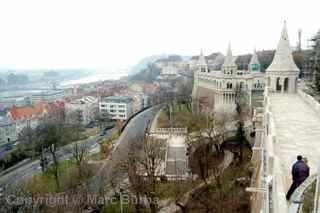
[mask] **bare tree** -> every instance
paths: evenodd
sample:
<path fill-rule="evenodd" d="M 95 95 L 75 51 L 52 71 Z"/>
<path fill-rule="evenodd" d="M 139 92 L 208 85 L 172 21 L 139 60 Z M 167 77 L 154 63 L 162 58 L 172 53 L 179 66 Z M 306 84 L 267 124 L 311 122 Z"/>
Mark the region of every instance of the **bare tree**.
<path fill-rule="evenodd" d="M 158 207 L 156 193 L 157 186 L 161 172 L 162 164 L 164 163 L 165 151 L 165 143 L 163 140 L 157 139 L 147 134 L 143 137 L 135 138 L 132 143 L 136 148 L 131 149 L 128 160 L 127 165 L 129 177 L 131 188 L 139 198 L 143 193 L 148 199 L 150 208 L 153 213 L 157 212 Z M 139 206 L 136 206 L 136 209 L 139 209 Z M 138 149 L 140 145 L 142 149 Z"/>
<path fill-rule="evenodd" d="M 209 166 L 209 151 L 210 147 L 205 142 L 206 139 L 204 134 L 200 131 L 199 132 L 193 133 L 189 135 L 187 140 L 189 145 L 193 151 L 194 152 L 190 153 L 191 162 L 195 162 L 199 173 L 198 173 L 200 177 L 207 187 L 208 183 L 207 181 Z"/>
<path fill-rule="evenodd" d="M 249 95 L 245 88 L 241 87 L 241 85 L 237 85 L 235 88 L 235 100 L 237 116 L 237 120 L 238 120 L 236 137 L 239 144 L 240 155 L 239 158 L 239 162 L 242 162 L 243 158 L 243 150 L 246 143 L 249 147 L 247 139 L 246 141 L 244 126 L 246 120 L 250 114 L 251 113 L 251 109 L 248 103 L 249 102 L 248 97 L 249 99 Z"/>
<path fill-rule="evenodd" d="M 53 172 L 56 183 L 57 189 L 61 188 L 60 187 L 59 179 L 58 174 L 58 169 L 59 165 L 58 161 L 57 152 L 58 147 L 63 143 L 63 124 L 50 121 L 48 123 L 44 123 L 37 128 L 37 132 L 39 143 L 43 144 L 43 148 L 49 151 L 52 157 L 53 162 L 52 171 Z"/>
<path fill-rule="evenodd" d="M 85 166 L 87 158 L 89 153 L 88 151 L 88 147 L 83 143 L 75 143 L 73 149 L 73 156 L 76 162 L 77 168 L 78 168 L 79 178 L 81 179 L 83 176 L 83 167 Z"/>
<path fill-rule="evenodd" d="M 31 145 L 35 138 L 35 132 L 30 126 L 26 126 L 28 127 L 23 128 L 21 132 L 20 132 L 18 136 L 18 140 L 22 143 L 25 143 Z"/>
<path fill-rule="evenodd" d="M 107 122 L 110 122 L 111 115 L 107 112 L 99 112 L 99 110 L 97 110 L 96 114 L 95 112 L 95 116 L 94 118 L 98 125 L 99 130 L 102 131 L 102 130 Z"/>
<path fill-rule="evenodd" d="M 227 122 L 224 120 L 218 120 L 216 116 L 212 114 L 213 115 L 207 115 L 206 123 L 205 128 L 201 129 L 200 132 L 202 136 L 203 134 L 205 140 L 203 140 L 209 144 L 209 146 L 213 146 L 215 147 L 215 151 L 219 156 L 222 151 L 221 146 L 221 145 L 224 141 L 226 136 L 227 131 L 226 128 Z"/>

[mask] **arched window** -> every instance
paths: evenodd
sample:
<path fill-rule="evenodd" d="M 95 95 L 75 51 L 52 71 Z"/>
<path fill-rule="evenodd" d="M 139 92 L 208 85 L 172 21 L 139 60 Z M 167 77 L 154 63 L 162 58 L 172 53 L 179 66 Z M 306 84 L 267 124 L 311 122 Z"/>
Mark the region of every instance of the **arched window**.
<path fill-rule="evenodd" d="M 280 83 L 280 78 L 279 76 L 276 80 L 276 91 L 281 91 L 282 87 Z"/>

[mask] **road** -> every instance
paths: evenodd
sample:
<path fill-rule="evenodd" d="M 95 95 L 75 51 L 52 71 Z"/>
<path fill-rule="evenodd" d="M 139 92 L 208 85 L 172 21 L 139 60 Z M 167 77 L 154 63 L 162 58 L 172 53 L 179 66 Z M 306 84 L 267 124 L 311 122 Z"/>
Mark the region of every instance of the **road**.
<path fill-rule="evenodd" d="M 121 175 L 124 175 L 117 166 L 118 164 L 127 160 L 128 154 L 130 147 L 130 141 L 135 138 L 144 135 L 146 127 L 152 120 L 155 114 L 160 108 L 162 106 L 157 106 L 146 110 L 139 114 L 130 121 L 127 126 L 122 133 L 115 146 L 111 154 L 104 162 L 100 169 L 91 181 L 89 188 L 91 193 L 96 193 L 105 188 L 105 187 L 117 174 L 120 178 L 124 177 Z"/>
<path fill-rule="evenodd" d="M 4 187 L 6 188 L 15 185 L 15 184 L 20 182 L 25 179 L 37 174 L 40 173 L 41 169 L 40 164 L 40 160 L 35 160 L 12 171 L 0 177 L 0 187 Z M 72 143 L 60 148 L 57 152 L 57 156 L 59 161 L 68 159 L 72 157 L 73 153 L 73 149 L 74 143 Z M 94 150 L 98 146 L 97 142 L 100 138 L 100 136 L 93 136 L 85 140 L 77 142 L 80 144 L 86 144 L 86 145 L 89 149 L 89 151 Z M 52 161 L 48 163 L 52 163 Z"/>
<path fill-rule="evenodd" d="M 94 192 L 97 192 L 98 190 L 97 186 L 102 185 L 97 183 L 102 179 L 108 180 L 103 177 L 111 177 L 113 172 L 115 171 L 114 168 L 115 162 L 119 162 L 125 160 L 127 156 L 129 143 L 132 138 L 143 135 L 147 124 L 153 118 L 155 113 L 159 110 L 159 107 L 155 107 L 146 110 L 137 115 L 130 121 L 118 140 L 113 150 L 112 157 L 106 160 L 103 164 L 95 177 L 94 177 L 92 182 L 94 186 L 92 187 Z M 40 162 L 39 160 L 35 160 L 9 172 L 0 177 L 0 187 L 5 188 L 11 187 L 21 182 L 25 179 L 29 178 L 41 172 Z M 73 153 L 73 149 L 74 143 L 65 146 L 59 149 L 57 153 L 58 159 L 59 161 L 68 159 L 72 157 Z M 85 143 L 89 148 L 90 152 L 97 150 L 98 143 L 96 142 L 102 137 L 98 136 L 93 136 L 86 140 L 78 142 L 81 143 Z"/>

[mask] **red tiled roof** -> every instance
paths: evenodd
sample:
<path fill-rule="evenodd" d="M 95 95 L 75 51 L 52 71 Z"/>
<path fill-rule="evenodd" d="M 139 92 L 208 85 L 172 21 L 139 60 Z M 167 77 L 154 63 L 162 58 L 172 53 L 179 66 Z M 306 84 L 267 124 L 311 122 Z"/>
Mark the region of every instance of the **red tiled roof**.
<path fill-rule="evenodd" d="M 42 102 L 38 102 L 32 106 L 19 107 L 13 106 L 10 111 L 11 117 L 14 120 L 25 117 L 36 117 L 42 114 L 47 107 L 48 107 L 48 103 L 46 102 L 44 102 L 40 101 Z"/>
<path fill-rule="evenodd" d="M 48 113 L 51 113 L 56 112 L 65 108 L 65 103 L 62 101 L 57 101 L 53 103 L 50 103 L 47 107 Z"/>

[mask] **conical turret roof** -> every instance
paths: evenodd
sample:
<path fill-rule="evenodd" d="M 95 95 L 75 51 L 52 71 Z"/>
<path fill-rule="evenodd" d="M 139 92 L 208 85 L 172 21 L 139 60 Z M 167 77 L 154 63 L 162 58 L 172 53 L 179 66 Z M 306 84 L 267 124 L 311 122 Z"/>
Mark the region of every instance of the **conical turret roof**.
<path fill-rule="evenodd" d="M 250 64 L 260 64 L 259 60 L 258 59 L 257 52 L 256 54 L 256 50 L 255 48 L 252 56 L 250 60 Z"/>
<path fill-rule="evenodd" d="M 250 65 L 250 70 L 260 70 L 260 63 L 258 59 L 257 52 L 256 54 L 256 50 L 255 48 L 252 56 L 250 60 L 249 67 Z"/>
<path fill-rule="evenodd" d="M 227 67 L 236 66 L 236 65 L 233 58 L 231 49 L 231 45 L 229 42 L 226 58 L 225 56 L 225 60 L 222 66 L 225 67 Z"/>
<path fill-rule="evenodd" d="M 207 65 L 205 58 L 203 54 L 203 53 L 202 49 L 201 49 L 198 61 L 198 65 Z"/>
<path fill-rule="evenodd" d="M 289 39 L 286 26 L 286 22 L 284 22 L 284 24 L 280 40 L 272 62 L 270 66 L 268 67 L 266 71 L 299 71 L 299 69 L 296 65 L 293 59 L 292 52 L 290 46 Z"/>

